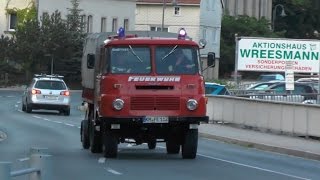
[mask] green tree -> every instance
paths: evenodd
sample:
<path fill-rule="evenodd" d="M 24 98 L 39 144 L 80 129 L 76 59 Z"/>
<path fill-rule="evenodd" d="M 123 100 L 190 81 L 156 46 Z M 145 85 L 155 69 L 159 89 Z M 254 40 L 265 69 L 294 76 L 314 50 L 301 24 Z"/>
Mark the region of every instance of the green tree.
<path fill-rule="evenodd" d="M 222 77 L 226 75 L 227 76 L 231 74 L 234 70 L 235 60 L 235 35 L 241 36 L 260 37 L 281 37 L 284 32 L 273 33 L 270 27 L 270 22 L 264 18 L 257 20 L 256 18 L 247 16 L 240 16 L 236 17 L 227 15 L 224 15 L 222 21 L 221 40 L 220 44 L 221 48 L 220 53 L 221 54 L 220 61 L 220 68 L 219 72 Z"/>
<path fill-rule="evenodd" d="M 320 28 L 320 16 L 319 12 L 320 2 L 319 0 L 273 0 L 273 9 L 277 11 L 275 17 L 275 26 L 274 31 L 285 31 L 285 37 L 290 38 L 302 38 L 306 39 L 313 38 L 320 38 L 315 32 L 319 32 Z M 278 12 L 283 9 L 279 9 L 281 8 L 274 9 L 279 3 L 285 9 L 286 16 L 280 18 Z"/>
<path fill-rule="evenodd" d="M 12 58 L 18 63 L 21 64 L 26 74 L 26 80 L 30 79 L 31 73 L 37 70 L 39 62 L 42 52 L 41 48 L 39 48 L 41 43 L 40 38 L 41 34 L 40 30 L 39 23 L 36 16 L 36 9 L 33 3 L 32 6 L 24 9 L 17 10 L 18 18 L 17 28 L 15 33 L 13 35 L 15 42 L 15 54 Z"/>

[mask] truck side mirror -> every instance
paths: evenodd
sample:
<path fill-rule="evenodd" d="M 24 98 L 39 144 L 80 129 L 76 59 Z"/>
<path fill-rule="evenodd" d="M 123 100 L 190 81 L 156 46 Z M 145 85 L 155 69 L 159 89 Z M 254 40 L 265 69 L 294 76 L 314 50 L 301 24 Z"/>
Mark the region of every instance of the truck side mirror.
<path fill-rule="evenodd" d="M 94 68 L 95 60 L 95 55 L 93 54 L 88 54 L 87 57 L 87 68 L 89 69 L 93 69 Z"/>
<path fill-rule="evenodd" d="M 209 52 L 208 55 L 207 59 L 207 63 L 208 67 L 215 67 L 215 53 L 213 52 Z"/>

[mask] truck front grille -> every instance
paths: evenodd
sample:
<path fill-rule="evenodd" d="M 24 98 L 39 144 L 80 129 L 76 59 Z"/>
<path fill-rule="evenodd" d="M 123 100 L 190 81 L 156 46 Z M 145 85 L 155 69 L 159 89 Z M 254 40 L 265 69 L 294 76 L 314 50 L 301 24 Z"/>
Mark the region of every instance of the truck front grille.
<path fill-rule="evenodd" d="M 132 97 L 131 100 L 130 109 L 133 110 L 179 110 L 180 108 L 180 101 L 179 97 Z"/>

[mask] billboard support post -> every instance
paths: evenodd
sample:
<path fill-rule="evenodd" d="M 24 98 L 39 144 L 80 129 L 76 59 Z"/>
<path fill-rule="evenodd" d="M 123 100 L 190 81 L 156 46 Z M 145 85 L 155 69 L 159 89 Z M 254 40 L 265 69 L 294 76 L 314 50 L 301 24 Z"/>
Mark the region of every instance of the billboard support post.
<path fill-rule="evenodd" d="M 235 62 L 234 77 L 234 81 L 236 85 L 237 90 L 239 88 L 238 77 L 238 46 L 239 48 L 238 41 L 238 34 L 235 34 Z"/>

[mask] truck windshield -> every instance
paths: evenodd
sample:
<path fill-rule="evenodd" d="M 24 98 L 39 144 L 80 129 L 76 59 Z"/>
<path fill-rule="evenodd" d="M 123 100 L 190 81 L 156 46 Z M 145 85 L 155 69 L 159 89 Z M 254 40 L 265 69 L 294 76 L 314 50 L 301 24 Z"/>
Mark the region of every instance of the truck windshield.
<path fill-rule="evenodd" d="M 170 46 L 162 47 L 164 46 L 160 47 L 157 47 L 155 53 L 156 70 L 157 74 L 194 74 L 198 72 L 199 72 L 198 53 L 196 52 L 198 52 L 196 48 L 188 47 Z"/>
<path fill-rule="evenodd" d="M 111 73 L 116 74 L 128 74 L 126 73 L 135 74 L 149 74 L 151 71 L 150 48 L 146 47 L 124 46 L 120 46 L 122 47 L 117 47 L 111 48 L 110 55 L 110 62 L 111 70 L 110 68 Z"/>

